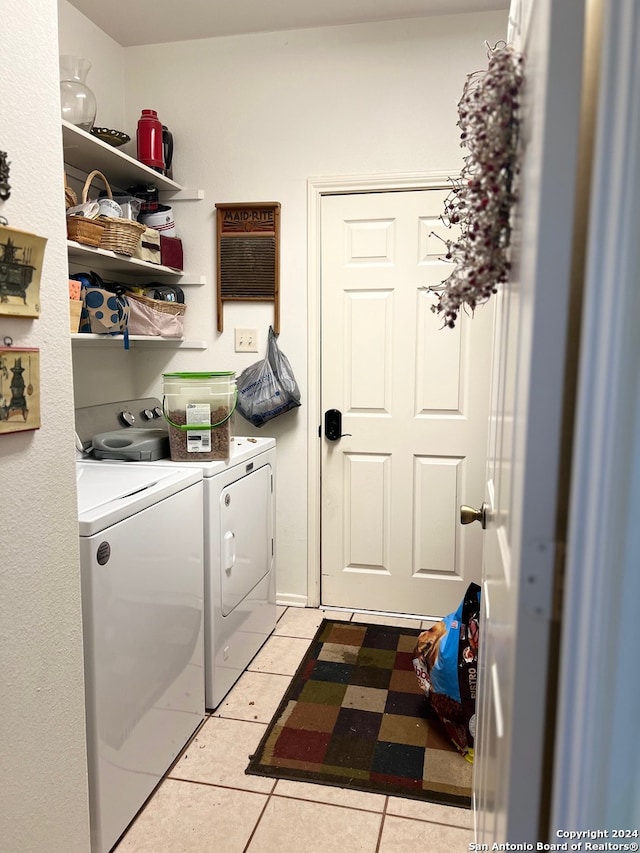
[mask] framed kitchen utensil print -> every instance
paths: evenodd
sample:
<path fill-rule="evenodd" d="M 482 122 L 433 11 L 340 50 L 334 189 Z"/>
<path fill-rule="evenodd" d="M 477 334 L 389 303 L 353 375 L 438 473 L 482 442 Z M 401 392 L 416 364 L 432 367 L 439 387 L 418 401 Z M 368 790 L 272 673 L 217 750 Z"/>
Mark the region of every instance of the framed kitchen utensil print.
<path fill-rule="evenodd" d="M 40 429 L 40 353 L 38 348 L 12 347 L 0 347 L 0 434 Z"/>
<path fill-rule="evenodd" d="M 15 317 L 37 318 L 40 314 L 40 281 L 47 239 L 29 232 L 19 230 L 0 223 L 0 314 Z"/>

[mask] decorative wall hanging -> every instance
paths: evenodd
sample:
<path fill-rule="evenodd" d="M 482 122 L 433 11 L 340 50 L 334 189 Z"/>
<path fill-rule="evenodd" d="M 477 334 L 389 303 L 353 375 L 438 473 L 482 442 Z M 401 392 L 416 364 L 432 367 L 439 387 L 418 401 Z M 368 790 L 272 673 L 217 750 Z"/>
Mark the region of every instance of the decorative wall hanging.
<path fill-rule="evenodd" d="M 274 303 L 274 316 L 273 329 L 278 335 L 280 315 L 279 309 L 280 225 L 280 204 L 276 202 L 258 202 L 245 204 L 217 203 L 217 330 L 223 332 L 223 305 L 225 301 L 269 301 Z"/>
<path fill-rule="evenodd" d="M 37 318 L 40 313 L 40 281 L 47 238 L 0 224 L 0 315 L 20 317 Z"/>
<path fill-rule="evenodd" d="M 0 151 L 0 200 L 5 201 L 10 197 L 11 191 L 11 187 L 9 183 L 10 168 L 10 163 L 7 159 L 7 152 Z"/>
<path fill-rule="evenodd" d="M 0 347 L 0 434 L 40 429 L 40 369 L 39 348 Z"/>
<path fill-rule="evenodd" d="M 440 297 L 431 310 L 443 315 L 444 325 L 453 329 L 461 307 L 468 306 L 472 312 L 497 292 L 497 286 L 507 281 L 509 272 L 510 216 L 516 197 L 515 182 L 519 169 L 518 155 L 519 99 L 523 80 L 522 57 L 501 41 L 493 49 L 488 45 L 488 68 L 468 75 L 458 107 L 461 146 L 469 150 L 459 179 L 451 179 L 453 188 L 445 203 L 445 212 L 440 218 L 447 227 L 459 226 L 462 231 L 458 240 L 443 240 L 448 250 L 442 259 L 455 265 L 453 272 L 439 286 L 427 288 Z"/>

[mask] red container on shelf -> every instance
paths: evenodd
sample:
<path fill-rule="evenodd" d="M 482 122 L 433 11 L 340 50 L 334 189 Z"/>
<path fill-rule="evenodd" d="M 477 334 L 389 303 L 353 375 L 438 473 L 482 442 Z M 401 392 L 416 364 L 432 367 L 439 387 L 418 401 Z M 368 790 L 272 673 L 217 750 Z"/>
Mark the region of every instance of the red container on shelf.
<path fill-rule="evenodd" d="M 179 270 L 183 270 L 183 248 L 181 238 L 168 237 L 161 233 L 160 238 L 161 264 Z"/>
<path fill-rule="evenodd" d="M 137 125 L 137 159 L 142 163 L 159 172 L 164 172 L 163 128 L 155 110 L 143 109 Z"/>

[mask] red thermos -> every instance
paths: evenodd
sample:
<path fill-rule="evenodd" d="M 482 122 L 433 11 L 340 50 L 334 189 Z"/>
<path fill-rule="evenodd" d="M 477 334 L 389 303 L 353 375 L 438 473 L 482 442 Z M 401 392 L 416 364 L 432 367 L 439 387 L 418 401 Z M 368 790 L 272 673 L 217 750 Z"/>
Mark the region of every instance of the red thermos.
<path fill-rule="evenodd" d="M 153 169 L 160 172 L 164 172 L 163 135 L 162 125 L 155 110 L 143 109 L 137 127 L 137 157 L 139 161 Z"/>

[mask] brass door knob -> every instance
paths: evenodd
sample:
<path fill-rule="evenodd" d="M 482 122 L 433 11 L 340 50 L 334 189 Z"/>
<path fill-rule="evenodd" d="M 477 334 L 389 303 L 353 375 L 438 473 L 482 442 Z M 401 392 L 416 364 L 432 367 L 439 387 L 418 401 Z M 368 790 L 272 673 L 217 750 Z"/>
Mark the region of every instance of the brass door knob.
<path fill-rule="evenodd" d="M 460 523 L 464 525 L 479 521 L 484 530 L 486 526 L 487 503 L 483 501 L 481 508 L 476 509 L 463 504 L 460 508 Z"/>

